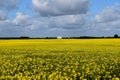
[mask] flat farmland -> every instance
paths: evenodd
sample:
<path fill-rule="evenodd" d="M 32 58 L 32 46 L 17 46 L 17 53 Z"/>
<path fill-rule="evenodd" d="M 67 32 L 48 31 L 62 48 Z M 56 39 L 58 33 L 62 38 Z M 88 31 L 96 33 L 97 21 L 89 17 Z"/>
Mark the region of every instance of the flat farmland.
<path fill-rule="evenodd" d="M 85 80 L 101 80 L 105 79 L 112 80 L 119 80 L 120 78 L 120 39 L 35 39 L 21 40 L 17 39 L 19 40 L 0 40 L 0 80 L 27 80 Z"/>

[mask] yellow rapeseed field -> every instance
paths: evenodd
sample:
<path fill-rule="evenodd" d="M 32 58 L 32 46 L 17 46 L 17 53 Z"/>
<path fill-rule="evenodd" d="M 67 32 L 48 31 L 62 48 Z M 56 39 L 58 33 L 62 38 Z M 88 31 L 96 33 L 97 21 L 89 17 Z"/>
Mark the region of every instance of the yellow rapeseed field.
<path fill-rule="evenodd" d="M 48 39 L 31 39 L 27 40 L 0 40 L 0 80 L 120 80 L 120 39 Z"/>

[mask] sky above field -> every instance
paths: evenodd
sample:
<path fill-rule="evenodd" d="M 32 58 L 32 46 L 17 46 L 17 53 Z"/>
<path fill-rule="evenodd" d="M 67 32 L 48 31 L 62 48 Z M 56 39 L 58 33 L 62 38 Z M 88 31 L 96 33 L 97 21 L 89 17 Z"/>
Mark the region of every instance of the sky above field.
<path fill-rule="evenodd" d="M 37 37 L 56 36 L 102 36 L 112 36 L 115 34 L 116 34 L 120 35 L 120 0 L 0 0 L 0 37 L 9 37 L 24 36 Z"/>

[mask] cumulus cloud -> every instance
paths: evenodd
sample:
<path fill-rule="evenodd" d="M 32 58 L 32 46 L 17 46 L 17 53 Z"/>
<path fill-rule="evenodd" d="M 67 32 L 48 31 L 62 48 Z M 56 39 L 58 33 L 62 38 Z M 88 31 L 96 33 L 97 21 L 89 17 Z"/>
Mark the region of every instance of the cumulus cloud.
<path fill-rule="evenodd" d="M 7 3 L 9 3 L 7 7 L 8 9 L 12 9 L 17 8 L 17 6 L 20 0 L 8 0 Z"/>
<path fill-rule="evenodd" d="M 11 36 L 9 37 L 16 36 L 20 36 L 25 35 L 26 32 L 27 34 L 26 29 L 29 29 L 27 27 L 32 25 L 32 23 L 31 18 L 27 15 L 21 12 L 17 12 L 15 17 L 11 20 L 10 20 L 7 18 L 3 20 L 0 20 L 0 36 Z"/>
<path fill-rule="evenodd" d="M 14 26 L 15 27 L 11 21 L 9 20 L 4 20 L 0 21 L 0 36 L 4 36 L 5 33 L 7 37 L 7 35 L 9 36 L 10 35 L 10 31 L 9 30 L 11 27 L 12 29 L 10 30 L 14 30 Z M 7 33 L 8 33 L 9 33 L 8 35 Z M 12 33 L 12 32 L 11 31 L 11 33 Z"/>
<path fill-rule="evenodd" d="M 105 27 L 100 29 L 109 28 L 114 28 L 119 26 L 120 22 L 120 7 L 117 5 L 114 6 L 110 7 L 105 7 L 107 8 L 103 9 L 103 11 L 95 16 L 95 21 L 97 25 L 101 25 L 101 28 L 103 26 Z"/>
<path fill-rule="evenodd" d="M 5 0 L 0 0 L 0 8 L 4 6 L 5 4 Z"/>
<path fill-rule="evenodd" d="M 5 19 L 7 20 L 4 20 L 0 21 L 0 37 L 13 37 L 18 36 L 16 37 L 26 35 L 25 33 L 27 33 L 26 31 L 26 27 L 29 25 L 25 26 L 27 25 L 19 25 L 19 28 L 18 25 L 17 25 L 12 21 L 14 20 Z M 24 27 L 23 28 L 23 26 L 24 26 Z"/>
<path fill-rule="evenodd" d="M 86 21 L 86 15 L 82 14 L 84 15 L 66 15 L 62 16 L 52 17 L 50 19 L 49 24 L 51 28 L 56 28 L 69 29 L 67 30 L 72 29 L 77 29 L 75 28 L 79 29 L 77 28 L 82 28 Z"/>
<path fill-rule="evenodd" d="M 0 0 L 0 8 L 5 8 L 9 10 L 11 10 L 17 8 L 17 6 L 20 1 L 21 0 Z"/>
<path fill-rule="evenodd" d="M 87 13 L 87 12 L 89 8 L 89 1 L 91 0 L 32 0 L 33 5 L 37 12 L 41 14 L 43 16 L 52 16 L 67 15 L 72 15 L 79 14 L 83 14 Z"/>
<path fill-rule="evenodd" d="M 31 30 L 38 30 L 36 29 L 44 30 L 42 29 L 48 28 L 49 24 L 49 20 L 46 16 L 46 18 L 40 17 L 36 18 L 33 18 L 32 24 L 26 27 L 26 29 Z"/>
<path fill-rule="evenodd" d="M 0 21 L 0 28 L 7 27 L 9 27 L 11 25 L 11 21 L 9 20 L 3 20 L 5 21 Z"/>
<path fill-rule="evenodd" d="M 91 25 L 88 26 L 88 30 L 86 31 L 91 32 L 90 34 L 102 35 L 102 36 L 106 35 L 110 36 L 115 34 L 118 33 L 120 34 L 119 29 L 120 31 L 120 25 L 119 27 L 120 21 L 120 6 L 119 5 L 115 5 L 110 7 L 106 7 L 99 13 L 92 16 L 95 16 L 91 19 L 93 20 L 87 20 L 87 22 Z"/>
<path fill-rule="evenodd" d="M 0 20 L 5 20 L 7 17 L 6 13 L 4 11 L 0 10 Z"/>
<path fill-rule="evenodd" d="M 120 7 L 115 5 L 116 6 L 108 7 L 104 8 L 101 12 L 92 16 L 92 18 L 91 19 L 91 15 L 86 14 L 70 15 L 53 16 L 51 17 L 41 17 L 43 16 L 35 18 L 34 17 L 33 23 L 32 25 L 27 27 L 27 29 L 29 29 L 27 34 L 31 34 L 32 37 L 33 35 L 40 36 L 59 36 L 57 35 L 64 36 L 79 36 L 83 35 L 98 36 L 103 36 L 107 35 L 110 36 L 116 34 L 114 33 L 119 33 L 120 28 L 119 23 L 120 25 L 120 11 L 119 9 Z"/>
<path fill-rule="evenodd" d="M 117 5 L 116 5 L 112 7 L 107 7 L 104 9 L 103 10 L 103 11 L 95 16 L 96 23 L 97 22 L 103 22 L 101 23 L 106 22 L 104 23 L 114 21 L 116 20 L 119 20 L 120 18 L 120 9 L 119 11 L 120 7 Z"/>
<path fill-rule="evenodd" d="M 16 15 L 15 20 L 14 18 L 13 23 L 17 26 L 28 26 L 32 24 L 32 21 L 31 21 L 29 16 L 24 14 L 25 13 L 17 12 Z"/>

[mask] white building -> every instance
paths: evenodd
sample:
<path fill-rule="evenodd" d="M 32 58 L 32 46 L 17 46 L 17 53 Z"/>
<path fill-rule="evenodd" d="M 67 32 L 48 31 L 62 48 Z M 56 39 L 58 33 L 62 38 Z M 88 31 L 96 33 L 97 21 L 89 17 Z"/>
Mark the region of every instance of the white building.
<path fill-rule="evenodd" d="M 62 37 L 60 36 L 58 36 L 57 39 L 62 39 Z"/>

